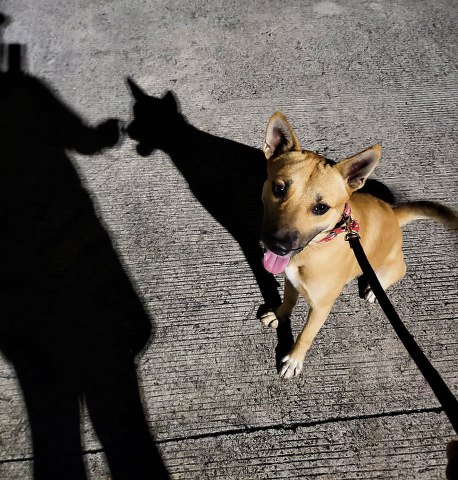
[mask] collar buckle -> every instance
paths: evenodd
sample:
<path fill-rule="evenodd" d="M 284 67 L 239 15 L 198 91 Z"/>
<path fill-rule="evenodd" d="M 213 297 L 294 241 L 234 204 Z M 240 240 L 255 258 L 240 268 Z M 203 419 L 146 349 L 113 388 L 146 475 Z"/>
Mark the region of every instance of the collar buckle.
<path fill-rule="evenodd" d="M 331 241 L 341 233 L 347 232 L 345 240 L 348 240 L 348 238 L 357 236 L 359 238 L 360 225 L 357 220 L 353 220 L 351 216 L 351 208 L 348 202 L 346 202 L 342 215 L 340 220 L 328 234 L 328 235 L 319 241 L 318 243 L 323 243 Z"/>
<path fill-rule="evenodd" d="M 346 223 L 346 230 L 347 232 L 345 236 L 345 241 L 349 241 L 352 238 L 360 238 L 359 231 L 360 233 L 360 226 L 357 220 L 353 220 L 350 215 Z"/>

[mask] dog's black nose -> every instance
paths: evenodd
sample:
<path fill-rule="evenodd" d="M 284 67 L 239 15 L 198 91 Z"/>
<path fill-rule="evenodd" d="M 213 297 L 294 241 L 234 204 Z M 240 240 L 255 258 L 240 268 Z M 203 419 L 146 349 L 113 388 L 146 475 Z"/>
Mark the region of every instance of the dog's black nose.
<path fill-rule="evenodd" d="M 295 243 L 297 241 L 298 235 L 295 231 L 291 233 L 283 234 L 276 233 L 265 235 L 263 241 L 264 244 L 267 249 L 278 255 L 285 255 L 289 253 L 294 249 Z"/>

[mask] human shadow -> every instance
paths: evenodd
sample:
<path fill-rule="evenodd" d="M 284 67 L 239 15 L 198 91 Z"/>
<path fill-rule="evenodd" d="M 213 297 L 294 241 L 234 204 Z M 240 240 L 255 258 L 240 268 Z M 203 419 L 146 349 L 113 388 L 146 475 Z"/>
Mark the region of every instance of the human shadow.
<path fill-rule="evenodd" d="M 32 437 L 35 479 L 87 479 L 80 437 L 80 405 L 84 403 L 105 454 L 113 479 L 164 479 L 169 478 L 147 424 L 137 377 L 135 357 L 146 346 L 152 335 L 152 324 L 118 257 L 107 232 L 97 217 L 93 204 L 66 152 L 67 149 L 90 155 L 116 144 L 119 138 L 118 121 L 110 119 L 94 127 L 89 126 L 54 94 L 45 82 L 22 71 L 21 45 L 1 45 L 7 69 L 0 72 L 0 215 L 2 230 L 0 237 L 0 349 L 16 371 L 26 405 Z"/>
<path fill-rule="evenodd" d="M 179 103 L 175 95 L 169 90 L 162 98 L 147 95 L 132 79 L 127 79 L 135 101 L 133 109 L 134 117 L 127 129 L 128 135 L 137 142 L 137 152 L 144 157 L 149 156 L 154 150 L 159 149 L 167 153 L 188 183 L 190 190 L 205 208 L 233 237 L 239 244 L 254 275 L 265 303 L 258 309 L 258 316 L 267 309 L 277 307 L 281 302 L 278 290 L 278 284 L 274 277 L 263 268 L 261 260 L 262 256 L 262 249 L 259 242 L 263 212 L 261 197 L 262 188 L 266 177 L 266 161 L 262 150 L 204 132 L 190 124 L 180 111 Z M 281 358 L 287 354 L 294 342 L 289 319 L 277 329 L 278 344 L 276 348 L 277 369 L 281 366 Z M 390 202 L 394 200 L 390 190 L 380 182 L 370 179 L 364 187 L 364 191 Z"/>

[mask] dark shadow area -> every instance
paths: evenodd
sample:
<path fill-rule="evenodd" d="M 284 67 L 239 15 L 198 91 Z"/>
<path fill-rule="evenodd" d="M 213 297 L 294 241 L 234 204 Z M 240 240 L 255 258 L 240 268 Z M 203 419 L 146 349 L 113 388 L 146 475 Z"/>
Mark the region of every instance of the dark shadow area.
<path fill-rule="evenodd" d="M 377 180 L 372 179 L 368 179 L 363 187 L 359 191 L 363 193 L 367 193 L 373 196 L 382 200 L 391 205 L 395 205 L 395 197 L 391 189 L 389 189 L 386 185 L 381 182 Z"/>
<path fill-rule="evenodd" d="M 0 84 L 0 215 L 2 230 L 0 237 L 0 349 L 15 368 L 23 392 L 31 429 L 35 479 L 86 479 L 80 436 L 80 405 L 84 403 L 106 456 L 113 479 L 166 479 L 168 475 L 148 428 L 137 378 L 135 356 L 145 347 L 152 334 L 151 322 L 119 260 L 108 234 L 96 216 L 92 202 L 67 154 L 67 149 L 90 155 L 117 144 L 119 136 L 118 122 L 112 119 L 91 127 L 54 95 L 45 82 L 22 72 L 24 45 L 2 45 Z"/>
<path fill-rule="evenodd" d="M 142 156 L 149 156 L 157 148 L 167 153 L 186 180 L 193 194 L 204 207 L 234 238 L 239 244 L 258 284 L 265 303 L 271 307 L 279 306 L 278 284 L 274 277 L 263 268 L 261 260 L 263 254 L 259 241 L 263 211 L 261 199 L 262 186 L 266 176 L 266 160 L 261 150 L 201 131 L 189 123 L 181 113 L 177 100 L 173 93 L 169 91 L 162 99 L 147 95 L 129 79 L 130 86 L 136 101 L 134 105 L 134 119 L 127 130 L 130 137 L 138 142 L 137 151 Z"/>
<path fill-rule="evenodd" d="M 276 331 L 277 335 L 277 345 L 275 349 L 275 353 L 277 373 L 278 371 L 279 373 L 283 365 L 281 361 L 283 357 L 287 355 L 291 349 L 294 343 L 294 337 L 292 333 L 291 325 L 291 321 L 292 320 L 288 319 L 279 323 Z"/>

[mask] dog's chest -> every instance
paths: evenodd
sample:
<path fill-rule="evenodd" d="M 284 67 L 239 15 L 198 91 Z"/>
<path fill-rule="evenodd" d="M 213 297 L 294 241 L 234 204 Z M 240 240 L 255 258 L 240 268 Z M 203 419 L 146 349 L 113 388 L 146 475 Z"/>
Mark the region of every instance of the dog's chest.
<path fill-rule="evenodd" d="M 286 277 L 298 293 L 300 293 L 306 300 L 309 304 L 314 302 L 317 298 L 321 298 L 326 295 L 328 284 L 327 282 L 323 281 L 320 275 L 312 275 L 309 269 L 303 266 L 299 267 L 291 265 L 288 265 L 285 270 Z"/>
<path fill-rule="evenodd" d="M 304 288 L 303 282 L 301 281 L 299 269 L 298 267 L 292 265 L 288 265 L 285 269 L 285 273 L 286 277 L 296 290 L 299 291 L 303 290 Z"/>

